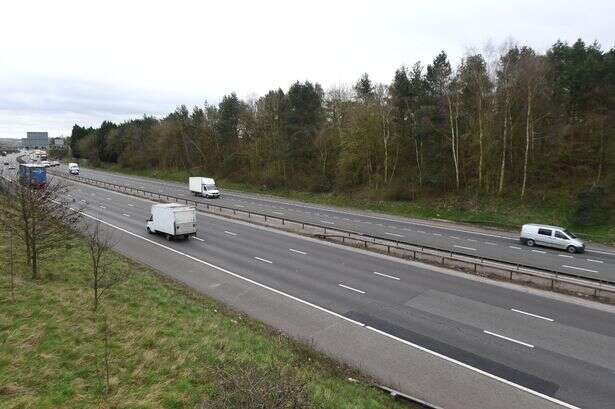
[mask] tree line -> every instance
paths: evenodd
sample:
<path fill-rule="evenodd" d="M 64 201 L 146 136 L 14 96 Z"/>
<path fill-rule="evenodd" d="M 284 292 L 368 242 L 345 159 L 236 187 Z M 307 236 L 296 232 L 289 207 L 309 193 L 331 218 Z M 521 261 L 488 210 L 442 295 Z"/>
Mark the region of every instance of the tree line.
<path fill-rule="evenodd" d="M 190 111 L 184 104 L 161 120 L 147 116 L 118 124 L 106 121 L 98 128 L 73 127 L 70 142 L 73 156 L 96 162 L 116 163 L 127 168 L 184 169 L 217 177 L 272 188 L 288 188 L 322 192 L 374 191 L 391 199 L 412 199 L 421 195 L 436 195 L 450 192 L 526 196 L 537 191 L 556 189 L 572 192 L 586 186 L 600 186 L 612 193 L 615 184 L 613 134 L 615 127 L 615 47 L 605 52 L 597 43 L 587 44 L 580 39 L 572 45 L 558 41 L 542 55 L 528 46 L 507 45 L 495 56 L 476 52 L 466 56 L 454 67 L 443 50 L 425 67 L 419 61 L 410 67 L 402 66 L 396 70 L 390 84 L 374 83 L 366 73 L 352 86 L 338 86 L 325 90 L 317 82 L 294 82 L 287 91 L 276 89 L 257 99 L 240 100 L 235 93 L 224 96 L 218 105 L 195 106 Z"/>

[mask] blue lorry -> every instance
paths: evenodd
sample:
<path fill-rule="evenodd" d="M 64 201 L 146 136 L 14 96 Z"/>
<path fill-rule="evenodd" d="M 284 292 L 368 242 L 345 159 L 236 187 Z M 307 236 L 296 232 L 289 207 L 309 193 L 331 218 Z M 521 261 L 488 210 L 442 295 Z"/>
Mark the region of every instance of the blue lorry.
<path fill-rule="evenodd" d="M 47 182 L 46 168 L 44 166 L 37 164 L 20 164 L 19 169 L 19 179 L 21 184 L 36 188 L 41 188 L 45 186 Z"/>

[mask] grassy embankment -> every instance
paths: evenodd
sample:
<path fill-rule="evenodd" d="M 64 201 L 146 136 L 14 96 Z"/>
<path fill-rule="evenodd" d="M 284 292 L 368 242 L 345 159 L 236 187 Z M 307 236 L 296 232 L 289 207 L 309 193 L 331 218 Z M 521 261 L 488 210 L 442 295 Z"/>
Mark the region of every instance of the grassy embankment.
<path fill-rule="evenodd" d="M 522 224 L 530 222 L 565 226 L 586 239 L 605 244 L 615 244 L 615 224 L 592 227 L 585 227 L 570 225 L 568 218 L 571 211 L 570 204 L 574 200 L 564 194 L 552 193 L 539 197 L 530 192 L 523 202 L 518 196 L 487 197 L 451 195 L 447 197 L 419 199 L 412 201 L 394 201 L 374 199 L 362 192 L 349 195 L 313 193 L 280 189 L 262 189 L 251 185 L 219 180 L 218 184 L 223 188 L 247 192 L 268 194 L 305 202 L 349 208 L 368 210 L 394 215 L 422 219 L 439 219 L 517 231 Z M 187 170 L 165 170 L 147 169 L 139 171 L 120 167 L 116 165 L 110 166 L 104 165 L 103 169 L 121 173 L 184 182 L 193 174 Z"/>
<path fill-rule="evenodd" d="M 114 253 L 110 254 L 111 268 L 124 272 L 127 278 L 111 289 L 98 312 L 93 312 L 92 290 L 88 286 L 88 253 L 81 239 L 75 237 L 43 264 L 43 280 L 30 281 L 23 265 L 17 266 L 15 300 L 11 296 L 7 271 L 7 236 L 0 230 L 0 408 L 193 408 L 197 407 L 220 408 L 292 407 L 297 408 L 375 408 L 405 407 L 386 395 L 364 384 L 349 381 L 348 377 L 360 378 L 358 374 L 263 326 L 214 302 L 158 277 L 153 271 Z M 106 393 L 103 315 L 107 315 L 110 392 Z"/>

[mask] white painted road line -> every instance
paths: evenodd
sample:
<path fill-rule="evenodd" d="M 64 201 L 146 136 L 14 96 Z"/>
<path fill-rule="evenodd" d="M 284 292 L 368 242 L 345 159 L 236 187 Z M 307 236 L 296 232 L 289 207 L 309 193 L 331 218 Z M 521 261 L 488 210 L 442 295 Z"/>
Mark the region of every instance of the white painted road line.
<path fill-rule="evenodd" d="M 106 209 L 106 207 L 102 205 L 98 206 L 102 209 Z"/>
<path fill-rule="evenodd" d="M 404 237 L 404 236 L 399 234 L 387 232 L 384 233 L 391 236 L 400 237 Z"/>
<path fill-rule="evenodd" d="M 540 253 L 542 254 L 546 254 L 546 252 L 541 250 L 532 250 L 532 252 Z"/>
<path fill-rule="evenodd" d="M 282 212 L 276 211 L 272 211 L 272 213 L 280 215 L 284 215 L 284 213 Z"/>
<path fill-rule="evenodd" d="M 467 241 L 471 242 L 475 242 L 478 240 L 472 239 L 467 239 Z"/>
<path fill-rule="evenodd" d="M 473 251 L 477 251 L 475 250 L 477 249 L 468 247 L 463 246 L 455 245 L 453 246 L 457 248 Z"/>
<path fill-rule="evenodd" d="M 571 266 L 567 265 L 562 265 L 562 267 L 572 269 L 589 272 L 594 273 L 599 273 L 598 271 L 584 268 Z"/>
<path fill-rule="evenodd" d="M 236 236 L 238 234 L 228 231 L 224 231 L 224 233 L 232 236 Z"/>
<path fill-rule="evenodd" d="M 130 204 L 126 204 L 129 205 L 127 206 L 134 207 L 134 205 L 129 203 Z"/>
<path fill-rule="evenodd" d="M 604 261 L 592 259 L 587 259 L 587 261 L 596 263 L 600 263 L 603 264 L 604 262 Z"/>
<path fill-rule="evenodd" d="M 289 251 L 299 254 L 306 255 L 307 253 L 302 251 L 290 248 L 289 247 Z"/>
<path fill-rule="evenodd" d="M 489 242 L 485 242 L 485 244 L 495 246 L 497 246 L 497 243 Z"/>
<path fill-rule="evenodd" d="M 320 220 L 321 223 L 330 224 L 334 224 L 336 223 L 328 221 L 322 220 Z"/>
<path fill-rule="evenodd" d="M 530 348 L 534 348 L 534 345 L 510 338 L 499 334 L 484 330 L 483 332 L 492 336 L 507 340 L 511 342 L 519 344 Z"/>
<path fill-rule="evenodd" d="M 365 294 L 365 291 L 360 290 L 340 283 L 339 286 L 361 294 Z"/>
<path fill-rule="evenodd" d="M 425 231 L 419 230 L 418 230 L 416 231 L 419 233 L 423 233 L 424 235 Z"/>
<path fill-rule="evenodd" d="M 509 246 L 509 248 L 521 250 L 521 248 L 519 247 L 513 246 Z"/>
<path fill-rule="evenodd" d="M 459 240 L 460 238 L 456 236 L 448 236 L 452 239 L 454 239 Z"/>
<path fill-rule="evenodd" d="M 111 198 L 110 197 L 106 197 L 106 200 L 111 200 Z"/>
<path fill-rule="evenodd" d="M 511 308 L 511 312 L 512 311 L 529 316 L 544 320 L 551 322 L 554 322 L 554 319 L 530 313 L 520 310 L 513 308 Z"/>
<path fill-rule="evenodd" d="M 196 236 L 191 236 L 192 238 L 199 241 L 204 242 L 205 240 Z"/>
<path fill-rule="evenodd" d="M 270 264 L 273 264 L 273 262 L 269 260 L 258 257 L 254 257 L 254 259 Z"/>
<path fill-rule="evenodd" d="M 124 212 L 123 216 L 128 217 L 130 217 L 130 215 L 125 213 Z"/>
<path fill-rule="evenodd" d="M 569 255 L 561 255 L 561 254 L 557 256 L 561 257 L 570 258 L 574 258 L 573 256 Z"/>
<path fill-rule="evenodd" d="M 432 233 L 432 235 L 437 236 L 442 236 L 442 234 L 438 233 Z"/>
<path fill-rule="evenodd" d="M 400 280 L 400 278 L 393 276 L 382 273 L 376 272 L 372 272 L 376 275 L 377 275 L 388 278 L 396 280 Z"/>

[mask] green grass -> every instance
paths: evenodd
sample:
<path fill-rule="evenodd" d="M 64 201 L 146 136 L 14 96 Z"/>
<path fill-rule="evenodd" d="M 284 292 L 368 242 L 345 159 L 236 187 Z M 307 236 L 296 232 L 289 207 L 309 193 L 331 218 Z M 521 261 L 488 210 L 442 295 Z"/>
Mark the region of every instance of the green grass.
<path fill-rule="evenodd" d="M 93 296 L 88 284 L 88 253 L 81 239 L 75 237 L 42 264 L 43 280 L 30 281 L 24 265 L 18 266 L 15 300 L 11 299 L 6 271 L 7 237 L 0 235 L 0 365 L 0 408 L 195 408 L 208 401 L 207 408 L 272 407 L 323 408 L 392 408 L 405 406 L 363 383 L 349 382 L 348 377 L 363 379 L 359 374 L 251 320 L 189 290 L 160 278 L 152 270 L 114 253 L 110 254 L 111 268 L 124 273 L 126 278 L 111 290 L 97 313 L 92 311 Z M 110 393 L 106 395 L 103 371 L 103 314 L 108 317 L 110 362 Z"/>
<path fill-rule="evenodd" d="M 281 189 L 267 189 L 244 183 L 239 183 L 226 180 L 218 180 L 218 184 L 223 188 L 246 192 L 265 194 L 309 203 L 364 210 L 399 216 L 421 219 L 438 219 L 515 231 L 519 231 L 521 225 L 527 223 L 538 223 L 559 225 L 567 227 L 585 239 L 604 244 L 615 244 L 615 224 L 609 224 L 591 227 L 570 225 L 568 221 L 572 199 L 564 193 L 550 192 L 540 196 L 529 192 L 525 200 L 521 200 L 517 195 L 505 195 L 500 197 L 466 194 L 424 198 L 408 201 L 382 200 L 373 197 L 373 193 L 361 191 L 350 194 L 328 193 L 314 193 Z M 182 182 L 186 182 L 189 176 L 194 176 L 189 170 L 181 169 L 162 170 L 156 169 L 133 170 L 114 165 L 103 165 L 103 169 L 119 173 Z"/>

